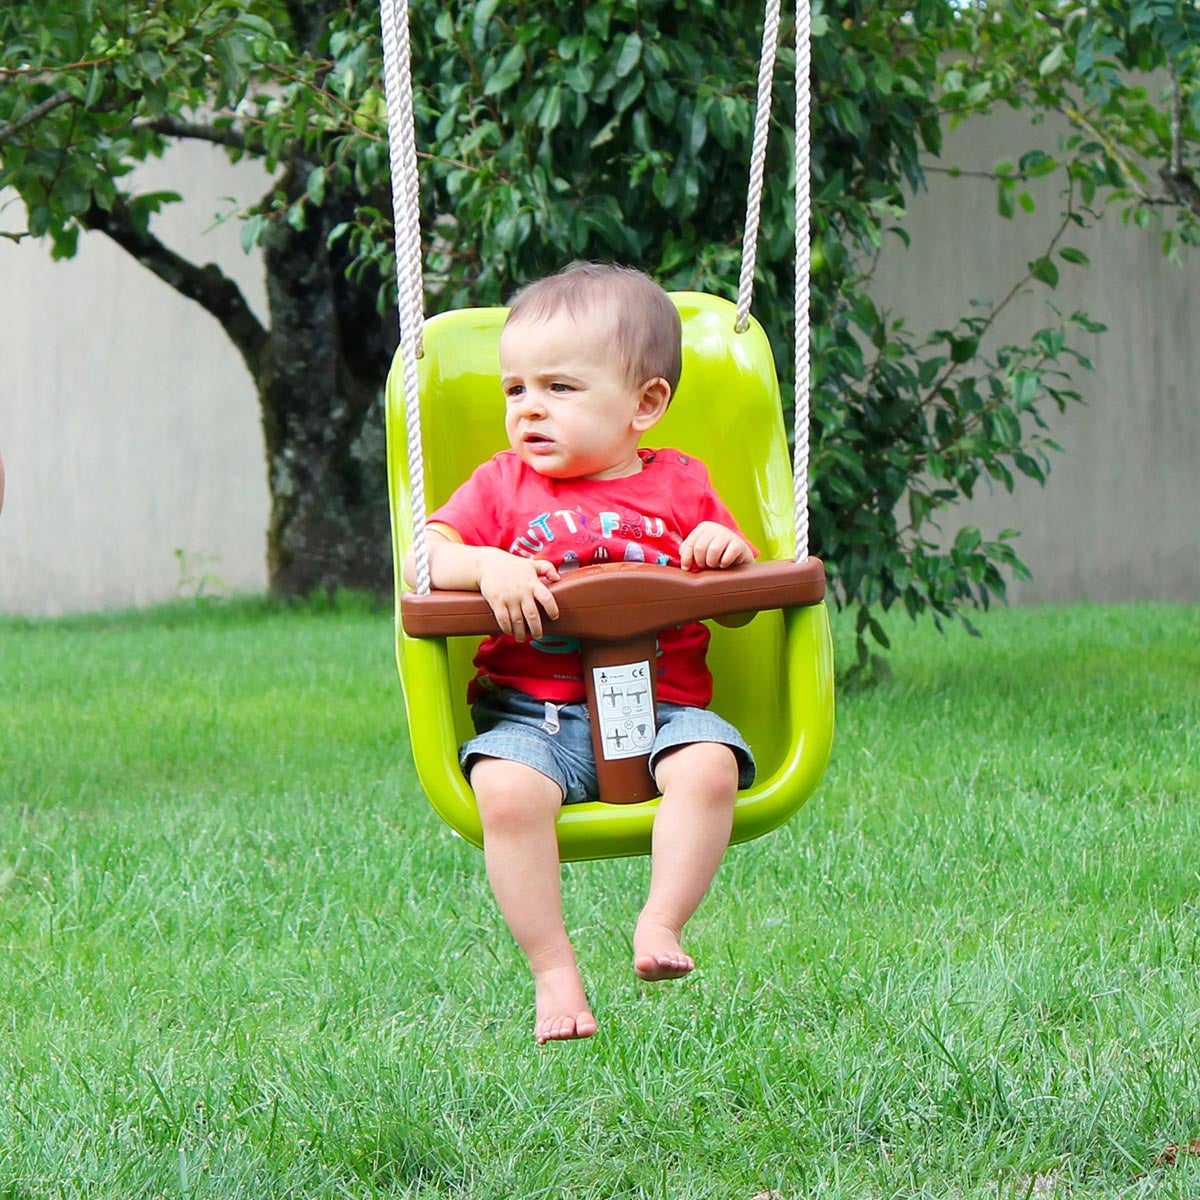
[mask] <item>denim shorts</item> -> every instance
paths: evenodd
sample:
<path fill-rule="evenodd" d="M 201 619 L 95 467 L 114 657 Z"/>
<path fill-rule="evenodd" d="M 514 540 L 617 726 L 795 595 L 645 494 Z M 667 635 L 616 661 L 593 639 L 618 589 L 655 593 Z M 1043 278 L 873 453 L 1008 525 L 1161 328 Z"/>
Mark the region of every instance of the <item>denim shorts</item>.
<path fill-rule="evenodd" d="M 488 757 L 523 763 L 551 779 L 561 788 L 565 804 L 597 799 L 598 787 L 588 708 L 585 703 L 549 704 L 517 691 L 508 689 L 479 699 L 471 709 L 477 735 L 460 747 L 459 762 L 468 779 L 475 758 Z M 738 789 L 750 788 L 756 775 L 752 751 L 733 725 L 708 709 L 659 702 L 656 712 L 658 726 L 648 761 L 653 775 L 656 762 L 665 752 L 686 744 L 717 743 L 729 746 L 738 762 Z"/>

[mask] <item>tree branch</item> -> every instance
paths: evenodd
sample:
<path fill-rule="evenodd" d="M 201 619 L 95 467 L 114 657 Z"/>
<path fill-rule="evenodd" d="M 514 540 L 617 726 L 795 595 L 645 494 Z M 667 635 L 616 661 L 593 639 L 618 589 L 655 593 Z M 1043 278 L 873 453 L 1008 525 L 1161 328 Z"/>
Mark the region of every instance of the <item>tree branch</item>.
<path fill-rule="evenodd" d="M 224 129 L 209 125 L 182 121 L 174 116 L 163 116 L 150 121 L 137 123 L 142 128 L 147 128 L 163 135 L 184 139 L 199 140 L 243 150 L 249 149 L 244 133 L 232 128 Z"/>
<path fill-rule="evenodd" d="M 198 266 L 171 250 L 149 232 L 138 229 L 124 204 L 119 203 L 109 212 L 94 204 L 80 219 L 85 227 L 105 234 L 146 268 L 183 296 L 195 302 L 216 318 L 243 358 L 252 376 L 257 381 L 264 369 L 269 339 L 267 332 L 254 315 L 237 285 L 214 264 Z"/>
<path fill-rule="evenodd" d="M 62 89 L 30 109 L 18 118 L 6 125 L 0 126 L 0 143 L 4 142 L 21 129 L 37 121 L 55 109 L 67 103 L 77 102 L 77 98 L 68 90 Z"/>
<path fill-rule="evenodd" d="M 1171 157 L 1169 163 L 1160 168 L 1159 175 L 1168 194 L 1174 202 L 1189 209 L 1195 216 L 1200 217 L 1200 189 L 1191 173 L 1185 167 L 1183 149 L 1183 101 L 1177 67 L 1173 63 L 1170 68 L 1171 92 Z"/>
<path fill-rule="evenodd" d="M 1175 171 L 1165 165 L 1159 169 L 1159 175 L 1168 194 L 1170 203 L 1187 209 L 1197 217 L 1200 217 L 1200 186 L 1191 173 L 1185 169 Z"/>
<path fill-rule="evenodd" d="M 1100 142 L 1105 152 L 1120 169 L 1130 190 L 1134 192 L 1141 203 L 1149 205 L 1155 203 L 1154 199 L 1138 179 L 1139 173 L 1129 156 L 1110 134 L 1094 122 L 1074 104 L 1069 103 L 1060 110 L 1070 123 L 1081 129 Z"/>
<path fill-rule="evenodd" d="M 108 64 L 113 61 L 113 56 L 105 56 L 100 58 L 80 61 L 47 67 L 43 65 L 24 65 L 16 67 L 0 67 L 0 78 L 17 77 L 23 76 L 35 82 L 49 82 L 56 76 L 64 74 L 69 71 L 75 71 Z"/>
<path fill-rule="evenodd" d="M 1182 96 L 1178 70 L 1173 62 L 1169 68 L 1172 101 L 1171 124 L 1172 149 L 1171 154 L 1171 171 L 1177 175 L 1184 171 L 1183 150 L 1183 111 Z"/>

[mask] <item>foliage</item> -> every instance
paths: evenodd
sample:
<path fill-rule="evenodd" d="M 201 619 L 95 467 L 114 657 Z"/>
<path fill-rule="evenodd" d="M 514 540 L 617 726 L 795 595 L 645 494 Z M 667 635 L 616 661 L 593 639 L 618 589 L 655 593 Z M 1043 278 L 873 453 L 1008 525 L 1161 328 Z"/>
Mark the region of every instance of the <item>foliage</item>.
<path fill-rule="evenodd" d="M 1197 10 L 1159 0 L 1112 0 L 1078 6 L 1017 0 L 825 1 L 813 13 L 813 549 L 827 560 L 838 601 L 859 610 L 859 663 L 868 661 L 868 638 L 887 643 L 876 613 L 895 604 L 942 619 L 1005 594 L 1004 570 L 1023 573 L 1007 532 L 992 542 L 966 527 L 947 544 L 937 522 L 985 477 L 1011 489 L 1018 475 L 1044 481 L 1053 448 L 1045 414 L 1076 399 L 1070 373 L 1086 364 L 1070 335 L 1098 328 L 1083 313 L 1064 313 L 1018 342 L 996 345 L 995 316 L 1028 286 L 1055 287 L 1062 265 L 1087 265 L 1069 238 L 1110 197 L 1127 220 L 1141 224 L 1164 215 L 1164 249 L 1174 256 L 1198 235 L 1189 163 L 1198 139 Z M 414 0 L 412 26 L 428 300 L 433 309 L 501 301 L 515 285 L 578 256 L 641 264 L 667 286 L 731 294 L 738 267 L 761 11 L 757 0 L 608 0 L 547 6 L 486 0 L 449 6 Z M 311 0 L 129 5 L 115 0 L 8 4 L 0 15 L 0 186 L 16 187 L 29 211 L 29 235 L 47 237 L 56 256 L 72 255 L 80 228 L 104 228 L 110 211 L 143 232 L 172 194 L 136 195 L 128 177 L 133 165 L 179 138 L 202 137 L 277 170 L 277 185 L 242 220 L 247 247 L 337 211 L 330 238 L 347 260 L 352 285 L 376 293 L 381 314 L 391 300 L 392 241 L 377 4 Z M 1033 207 L 1027 180 L 1060 172 L 1065 220 L 1023 280 L 982 281 L 995 292 L 950 328 L 911 332 L 882 310 L 872 293 L 874 258 L 940 151 L 942 128 L 998 104 L 1063 114 L 1072 130 L 1056 154 L 1020 148 L 994 171 L 1002 217 Z M 792 311 L 789 119 L 778 116 L 770 153 L 755 307 L 783 362 L 789 361 Z M 777 114 L 790 112 L 790 50 L 781 55 Z M 1166 80 L 1161 96 L 1147 83 L 1149 70 Z"/>
<path fill-rule="evenodd" d="M 276 32 L 283 6 L 268 0 L 236 5 L 193 0 L 136 7 L 104 0 L 83 0 L 79 4 L 9 4 L 0 15 L 5 102 L 0 100 L 0 131 L 3 155 L 0 185 L 15 188 L 26 205 L 29 237 L 48 237 L 54 257 L 72 257 L 88 211 L 124 206 L 138 229 L 147 230 L 153 214 L 181 197 L 174 193 L 135 194 L 124 187 L 135 163 L 160 154 L 180 131 L 175 122 L 208 107 L 216 113 L 213 131 L 231 131 L 252 72 L 265 72 L 288 55 Z"/>
<path fill-rule="evenodd" d="M 1102 196 L 1118 207 L 1122 221 L 1143 227 L 1160 222 L 1163 252 L 1177 261 L 1185 247 L 1200 243 L 1200 191 L 1193 174 L 1200 129 L 1200 8 L 1159 0 L 1110 0 L 1082 5 L 1041 5 L 1025 0 L 992 0 L 969 7 L 955 28 L 942 103 L 955 122 L 981 101 L 1028 108 L 1034 114 L 1056 113 L 1070 129 L 1055 154 L 1037 152 L 997 166 L 1000 212 L 1011 216 L 1015 202 L 1028 207 L 1032 201 L 1020 185 L 1029 178 L 1060 172 L 1072 184 L 1081 204 L 1090 209 Z M 1003 45 L 1003 55 L 989 51 Z"/>

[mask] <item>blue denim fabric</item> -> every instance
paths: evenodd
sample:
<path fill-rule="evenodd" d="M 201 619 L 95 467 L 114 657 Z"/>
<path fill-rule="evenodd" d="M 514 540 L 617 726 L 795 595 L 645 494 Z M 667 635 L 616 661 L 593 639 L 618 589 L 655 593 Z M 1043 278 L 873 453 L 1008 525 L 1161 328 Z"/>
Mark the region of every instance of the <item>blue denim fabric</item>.
<path fill-rule="evenodd" d="M 471 709 L 477 735 L 461 746 L 458 759 L 466 776 L 477 757 L 490 757 L 523 763 L 557 783 L 567 804 L 597 799 L 598 787 L 587 704 L 548 704 L 513 689 L 481 698 Z M 657 731 L 650 757 L 651 773 L 662 754 L 683 745 L 706 742 L 728 745 L 735 755 L 739 773 L 739 790 L 752 786 L 756 770 L 752 752 L 735 727 L 710 710 L 661 702 L 657 707 Z"/>

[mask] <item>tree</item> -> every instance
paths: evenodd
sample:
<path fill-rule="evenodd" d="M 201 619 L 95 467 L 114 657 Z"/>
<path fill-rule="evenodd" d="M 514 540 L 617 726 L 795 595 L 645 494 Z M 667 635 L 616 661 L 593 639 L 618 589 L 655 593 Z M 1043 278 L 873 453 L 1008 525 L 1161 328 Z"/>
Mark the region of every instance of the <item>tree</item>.
<path fill-rule="evenodd" d="M 134 5 L 110 0 L 10 4 L 0 12 L 0 186 L 15 187 L 28 208 L 28 236 L 47 240 L 55 257 L 71 257 L 81 232 L 103 234 L 220 322 L 255 382 L 259 399 L 272 504 L 267 554 L 271 587 L 282 594 L 339 586 L 383 589 L 391 582 L 379 389 L 395 342 L 394 322 L 381 319 L 375 305 L 381 280 L 362 272 L 348 279 L 349 254 L 329 233 L 374 193 L 317 186 L 328 129 L 350 115 L 339 101 L 339 68 L 325 58 L 333 0 L 284 4 L 272 0 L 235 4 L 190 0 Z M 221 144 L 234 158 L 254 154 L 276 172 L 272 189 L 246 218 L 247 241 L 263 245 L 271 321 L 261 325 L 235 284 L 214 266 L 188 262 L 154 235 L 152 215 L 182 198 L 174 193 L 136 194 L 128 185 L 131 168 L 175 142 L 191 138 Z"/>
<path fill-rule="evenodd" d="M 1026 284 L 1053 286 L 1061 263 L 1083 263 L 1068 236 L 1107 196 L 1119 199 L 1131 221 L 1183 214 L 1163 229 L 1170 253 L 1195 239 L 1190 163 L 1197 141 L 1196 10 L 1155 0 L 1073 6 L 1017 0 L 830 1 L 814 11 L 813 121 L 814 549 L 827 560 L 838 600 L 859 608 L 860 652 L 884 636 L 874 614 L 895 604 L 940 618 L 1004 594 L 1004 570 L 1022 570 L 1007 538 L 987 542 L 967 528 L 946 548 L 929 530 L 940 513 L 987 475 L 1012 488 L 1019 473 L 1043 480 L 1049 465 L 1044 409 L 1073 399 L 1071 331 L 1092 328 L 1085 314 L 1070 314 L 1017 345 L 992 345 L 995 314 Z M 55 255 L 70 256 L 80 231 L 104 233 L 221 321 L 259 387 L 273 501 L 269 556 L 272 586 L 283 592 L 346 584 L 385 586 L 389 575 L 379 419 L 380 389 L 393 342 L 391 221 L 377 4 L 336 0 L 177 0 L 131 6 L 123 0 L 13 2 L 0 12 L 0 177 L 26 200 L 30 236 L 47 238 Z M 758 0 L 581 0 L 553 6 L 483 0 L 449 6 L 416 0 L 412 17 L 429 306 L 500 302 L 515 285 L 577 256 L 641 264 L 667 286 L 731 293 L 738 263 L 761 14 Z M 1067 209 L 1060 231 L 1023 280 L 1002 282 L 995 300 L 949 328 L 914 334 L 895 323 L 871 297 L 873 256 L 940 151 L 942 127 L 999 103 L 1065 112 L 1077 131 L 1057 155 L 1019 150 L 995 171 L 1003 213 L 1027 206 L 1026 179 L 1061 170 Z M 271 191 L 244 218 L 245 243 L 264 247 L 272 320 L 261 327 L 227 278 L 177 257 L 152 235 L 152 214 L 178 196 L 130 194 L 126 176 L 136 162 L 188 137 L 261 158 L 277 175 Z M 790 188 L 768 188 L 756 305 L 783 363 L 790 360 Z M 767 177 L 782 184 L 791 172 L 788 137 L 774 135 Z M 1135 72 L 1163 68 L 1166 94 L 1155 99 Z M 788 112 L 788 53 L 782 55 L 779 114 Z M 1146 158 L 1163 164 L 1162 190 L 1150 191 Z"/>

